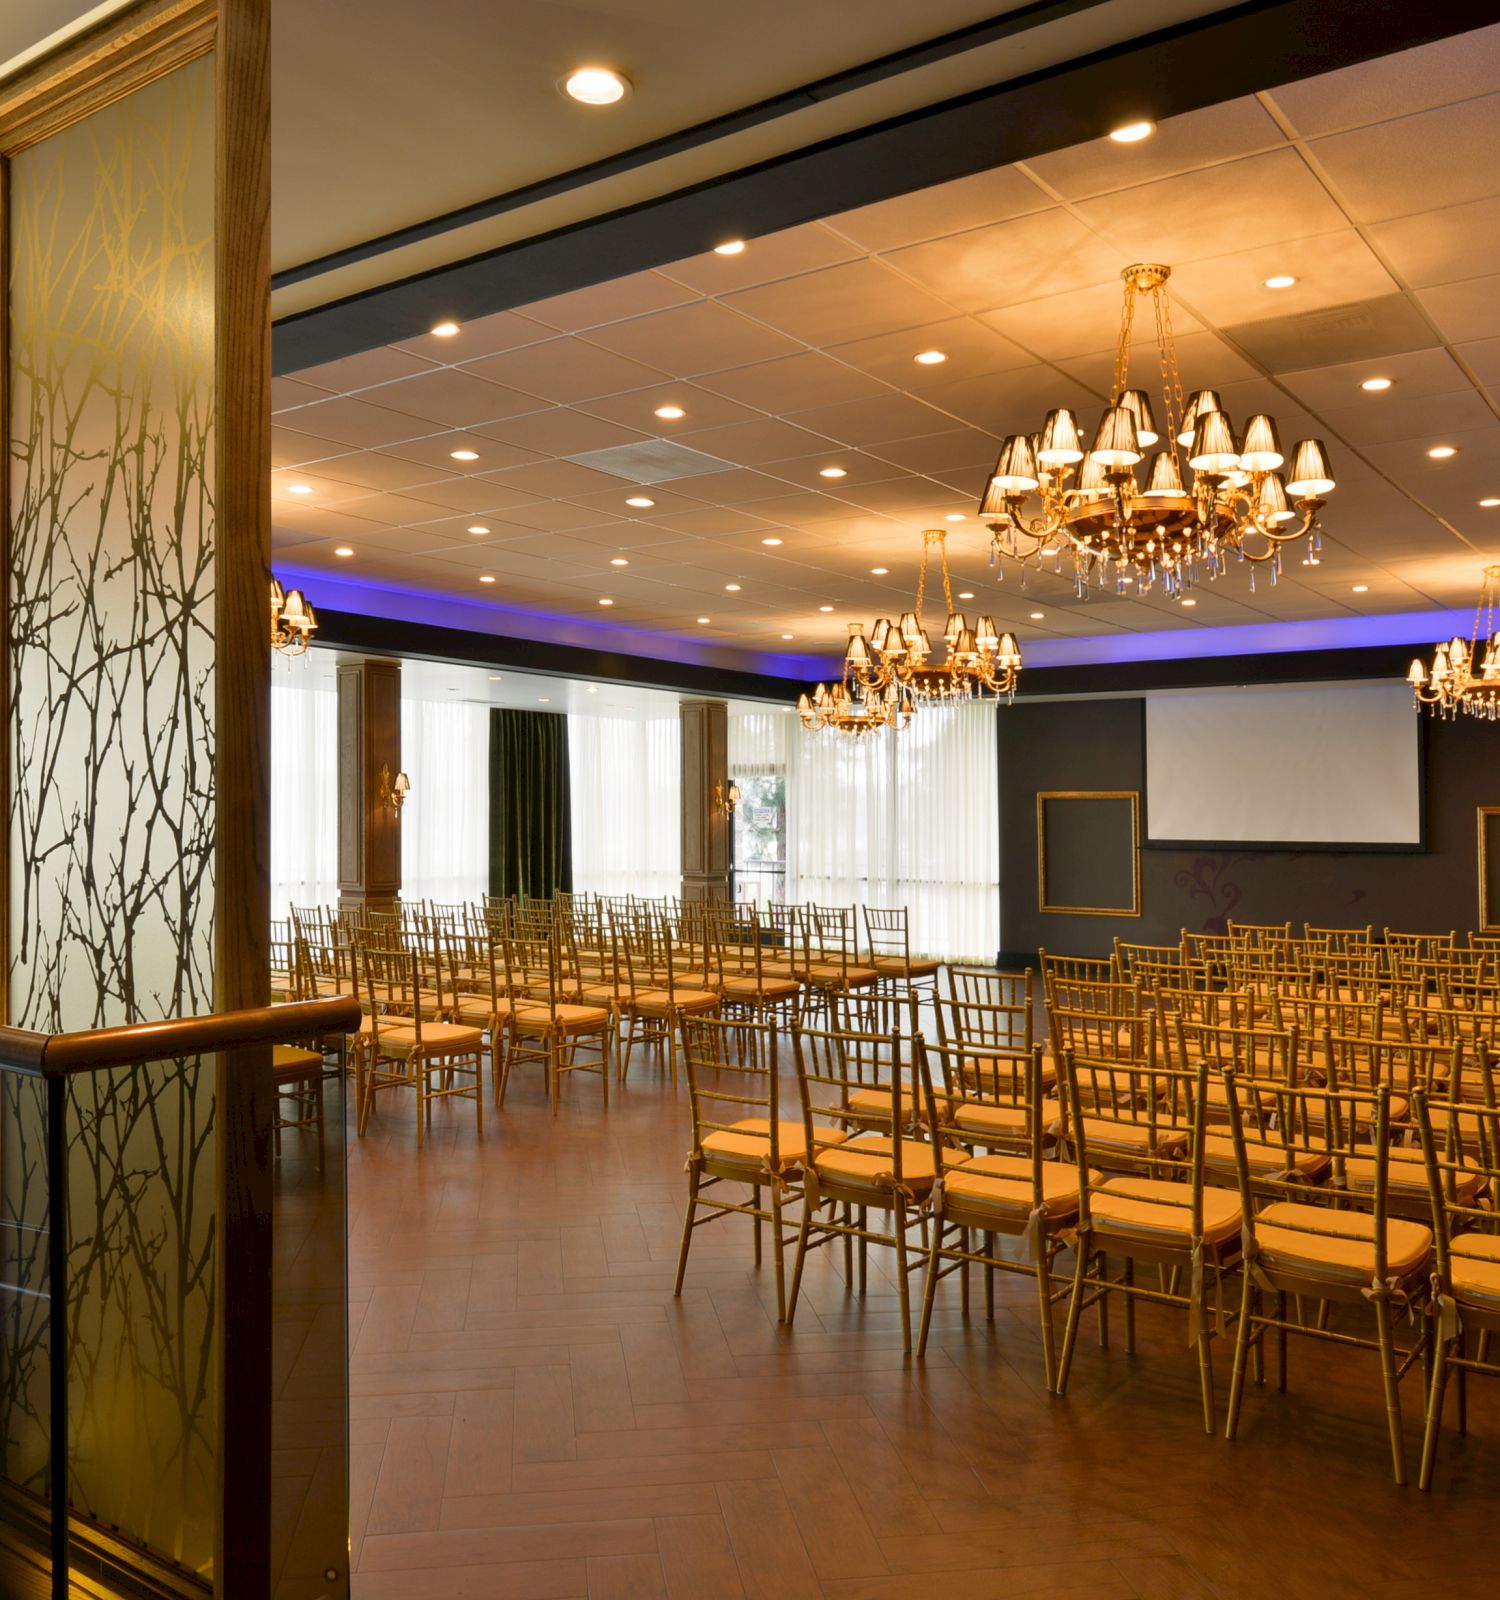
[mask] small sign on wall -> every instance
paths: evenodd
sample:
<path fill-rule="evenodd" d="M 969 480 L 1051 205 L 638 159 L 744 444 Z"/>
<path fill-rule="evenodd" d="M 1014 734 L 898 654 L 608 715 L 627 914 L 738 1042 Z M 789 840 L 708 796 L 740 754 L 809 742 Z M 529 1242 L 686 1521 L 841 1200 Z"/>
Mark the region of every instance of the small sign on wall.
<path fill-rule="evenodd" d="M 1138 791 L 1053 791 L 1037 793 L 1038 894 L 1040 912 L 1125 917 L 1141 916 L 1139 797 Z"/>
<path fill-rule="evenodd" d="M 1500 933 L 1500 806 L 1485 806 L 1477 809 L 1479 929 L 1487 933 Z"/>

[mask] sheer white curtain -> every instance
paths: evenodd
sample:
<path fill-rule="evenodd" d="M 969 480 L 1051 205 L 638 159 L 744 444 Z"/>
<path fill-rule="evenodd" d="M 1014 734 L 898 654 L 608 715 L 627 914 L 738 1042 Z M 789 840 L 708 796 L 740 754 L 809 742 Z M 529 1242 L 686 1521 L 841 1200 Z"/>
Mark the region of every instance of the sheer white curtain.
<path fill-rule="evenodd" d="M 402 898 L 428 899 L 444 903 L 477 900 L 489 889 L 489 708 L 469 702 L 402 700 L 402 765 L 413 786 L 402 812 Z"/>
<path fill-rule="evenodd" d="M 922 708 L 905 730 L 850 738 L 826 730 L 812 735 L 799 727 L 788 738 L 788 897 L 799 901 L 909 908 L 912 953 L 973 961 L 993 961 L 999 946 L 998 772 L 994 707 L 975 703 Z"/>
<path fill-rule="evenodd" d="M 681 882 L 680 841 L 680 721 L 675 713 L 670 716 L 572 716 L 568 717 L 573 881 L 574 891 L 604 894 L 679 895 Z"/>
<path fill-rule="evenodd" d="M 286 682 L 273 681 L 271 697 L 271 912 L 273 919 L 286 920 L 291 905 L 308 906 L 333 904 L 338 898 L 336 696 L 334 689 L 288 675 Z"/>

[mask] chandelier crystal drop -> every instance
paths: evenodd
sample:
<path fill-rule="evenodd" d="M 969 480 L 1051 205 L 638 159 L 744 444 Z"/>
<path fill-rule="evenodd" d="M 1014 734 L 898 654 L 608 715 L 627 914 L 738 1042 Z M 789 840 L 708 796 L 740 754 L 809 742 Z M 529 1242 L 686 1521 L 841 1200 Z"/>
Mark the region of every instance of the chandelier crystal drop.
<path fill-rule="evenodd" d="M 1091 437 L 1068 408 L 1050 410 L 1037 433 L 1007 436 L 978 511 L 992 533 L 992 564 L 1026 563 L 1071 552 L 1077 593 L 1112 586 L 1116 593 L 1146 593 L 1158 583 L 1173 597 L 1221 573 L 1231 560 L 1250 562 L 1252 589 L 1256 569 L 1264 564 L 1275 582 L 1284 546 L 1306 538 L 1309 558 L 1321 548 L 1320 511 L 1335 484 L 1321 440 L 1301 439 L 1286 457 L 1274 417 L 1253 415 L 1238 435 L 1214 390 L 1201 389 L 1184 396 L 1172 328 L 1167 265 L 1136 264 L 1123 271 L 1124 300 L 1111 399 Z M 1137 300 L 1150 299 L 1162 388 L 1159 418 L 1147 391 L 1130 387 L 1129 359 Z"/>
<path fill-rule="evenodd" d="M 1452 718 L 1461 712 L 1491 721 L 1500 721 L 1500 638 L 1496 615 L 1500 608 L 1500 564 L 1486 567 L 1469 640 L 1457 637 L 1435 646 L 1430 672 L 1418 658 L 1412 661 L 1407 680 L 1412 687 L 1416 707 L 1427 706 L 1437 715 Z"/>

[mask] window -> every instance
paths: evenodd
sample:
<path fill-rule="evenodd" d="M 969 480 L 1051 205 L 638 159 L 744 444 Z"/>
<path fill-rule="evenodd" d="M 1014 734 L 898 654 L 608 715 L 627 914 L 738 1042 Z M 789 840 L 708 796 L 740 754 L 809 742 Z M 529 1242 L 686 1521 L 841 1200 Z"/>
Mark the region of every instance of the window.
<path fill-rule="evenodd" d="M 489 710 L 482 704 L 452 700 L 432 701 L 402 700 L 402 767 L 411 779 L 411 792 L 402 810 L 402 899 L 408 901 L 425 899 L 447 904 L 479 900 L 489 886 Z"/>
<path fill-rule="evenodd" d="M 291 906 L 333 905 L 338 899 L 336 697 L 334 689 L 288 673 L 285 681 L 273 681 L 271 696 L 271 916 L 285 921 Z"/>
<path fill-rule="evenodd" d="M 680 844 L 680 729 L 676 710 L 670 716 L 569 716 L 568 721 L 573 879 L 574 890 L 608 895 L 675 896 L 681 893 Z"/>

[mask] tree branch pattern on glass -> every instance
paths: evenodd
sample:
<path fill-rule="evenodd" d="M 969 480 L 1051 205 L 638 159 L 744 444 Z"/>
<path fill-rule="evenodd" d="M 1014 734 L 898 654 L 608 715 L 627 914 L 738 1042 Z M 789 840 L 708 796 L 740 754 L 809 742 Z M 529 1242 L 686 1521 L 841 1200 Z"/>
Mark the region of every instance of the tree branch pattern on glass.
<path fill-rule="evenodd" d="M 10 1021 L 52 1032 L 207 1011 L 212 1003 L 214 792 L 214 510 L 213 506 L 214 212 L 213 63 L 204 58 L 121 100 L 14 157 L 11 173 L 11 543 L 8 556 L 12 714 Z M 77 1508 L 200 1573 L 212 1566 L 213 1073 L 183 1062 L 77 1079 L 69 1095 L 72 1493 Z M 3 1359 L 4 1471 L 35 1486 L 46 1463 L 44 1302 L 7 1305 Z M 35 1216 L 44 1123 L 34 1094 L 6 1090 L 0 1184 L 7 1258 L 45 1249 L 45 1236 L 21 1231 Z M 8 1282 L 36 1283 L 38 1260 L 7 1259 Z"/>

